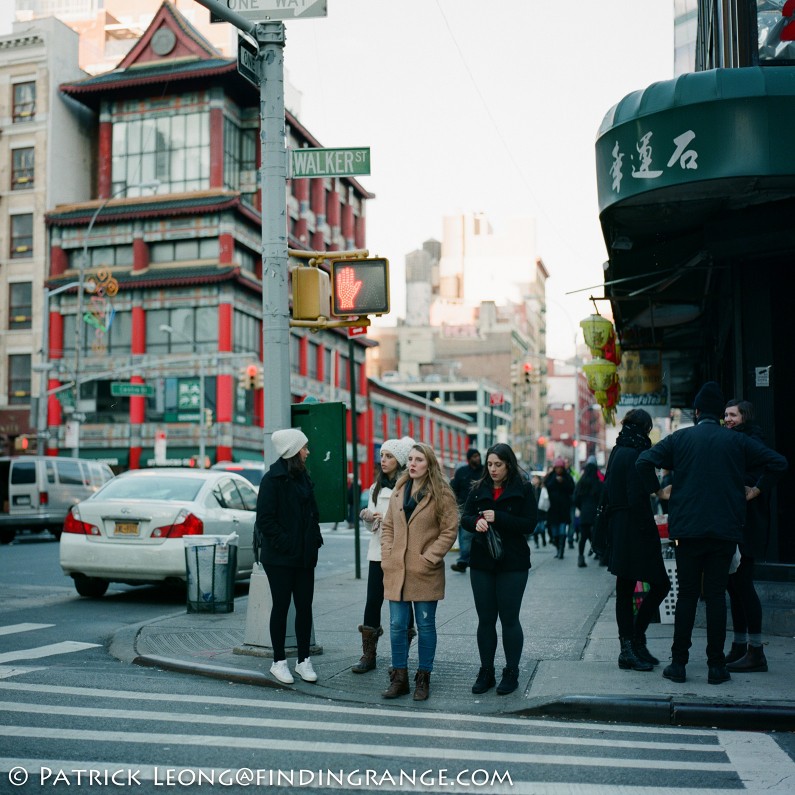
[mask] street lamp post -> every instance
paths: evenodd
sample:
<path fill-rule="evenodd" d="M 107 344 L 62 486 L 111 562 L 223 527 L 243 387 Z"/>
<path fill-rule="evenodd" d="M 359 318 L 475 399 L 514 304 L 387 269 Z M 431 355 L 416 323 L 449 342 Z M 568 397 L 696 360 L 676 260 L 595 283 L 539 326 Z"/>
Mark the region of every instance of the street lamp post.
<path fill-rule="evenodd" d="M 85 233 L 82 251 L 78 266 L 78 280 L 81 285 L 84 281 L 84 276 L 88 261 L 88 245 L 93 227 L 99 215 L 111 200 L 131 189 L 152 189 L 156 191 L 160 184 L 159 179 L 138 184 L 128 184 L 114 192 L 99 204 L 92 215 Z M 79 289 L 77 297 L 75 332 L 75 398 L 74 402 L 75 412 L 79 413 L 80 393 L 80 362 L 83 343 L 83 290 Z M 78 423 L 78 429 L 75 440 L 74 455 L 79 457 L 80 436 Z"/>
<path fill-rule="evenodd" d="M 40 370 L 38 414 L 37 419 L 37 451 L 42 455 L 48 436 L 47 430 L 48 408 L 48 387 L 49 373 L 51 369 L 49 343 L 49 304 L 52 297 L 73 288 L 78 288 L 80 295 L 84 289 L 92 293 L 96 286 L 93 281 L 86 282 L 81 280 L 68 283 L 52 290 L 45 286 L 43 294 L 42 332 L 41 362 L 37 369 Z"/>
<path fill-rule="evenodd" d="M 193 351 L 197 356 L 199 367 L 200 390 L 199 409 L 199 468 L 204 470 L 205 466 L 206 445 L 205 432 L 205 365 L 204 360 L 194 340 L 190 339 L 184 334 L 175 330 L 172 326 L 165 324 L 161 324 L 160 330 L 170 335 L 176 335 L 192 345 Z"/>

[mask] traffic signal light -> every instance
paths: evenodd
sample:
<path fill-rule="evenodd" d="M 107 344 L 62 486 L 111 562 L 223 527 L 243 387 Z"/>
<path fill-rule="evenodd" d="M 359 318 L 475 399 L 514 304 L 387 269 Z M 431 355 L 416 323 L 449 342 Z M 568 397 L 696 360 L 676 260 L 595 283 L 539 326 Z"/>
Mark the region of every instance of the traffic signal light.
<path fill-rule="evenodd" d="M 208 408 L 204 408 L 204 421 L 205 427 L 209 429 L 212 428 L 213 422 L 213 414 L 212 409 Z"/>
<path fill-rule="evenodd" d="M 543 435 L 538 437 L 537 444 L 541 447 L 545 447 L 547 443 L 547 438 Z"/>
<path fill-rule="evenodd" d="M 511 371 L 510 380 L 511 384 L 517 384 L 519 380 L 518 376 L 519 372 L 519 367 L 518 363 L 514 362 L 511 365 Z"/>
<path fill-rule="evenodd" d="M 262 369 L 258 364 L 249 364 L 240 371 L 238 384 L 241 389 L 248 390 L 261 389 L 264 385 L 264 379 Z"/>
<path fill-rule="evenodd" d="M 30 438 L 26 435 L 20 435 L 15 437 L 14 442 L 14 447 L 15 451 L 24 452 L 28 452 L 30 444 Z"/>
<path fill-rule="evenodd" d="M 524 382 L 529 385 L 532 381 L 533 370 L 533 366 L 530 362 L 525 362 L 523 366 L 524 378 Z"/>
<path fill-rule="evenodd" d="M 320 317 L 328 317 L 330 310 L 330 290 L 328 273 L 316 267 L 299 266 L 292 271 L 292 318 L 296 320 L 316 320 Z"/>
<path fill-rule="evenodd" d="M 381 315 L 389 312 L 389 276 L 388 259 L 331 260 L 332 309 L 331 314 L 339 317 L 369 315 L 367 314 Z"/>

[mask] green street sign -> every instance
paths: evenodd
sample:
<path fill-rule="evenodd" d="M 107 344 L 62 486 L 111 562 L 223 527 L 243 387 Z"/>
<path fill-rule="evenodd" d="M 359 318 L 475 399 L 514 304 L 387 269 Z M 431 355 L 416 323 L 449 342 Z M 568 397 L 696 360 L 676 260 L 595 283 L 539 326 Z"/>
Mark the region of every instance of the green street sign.
<path fill-rule="evenodd" d="M 153 385 L 140 383 L 122 382 L 111 382 L 110 391 L 112 396 L 119 397 L 125 397 L 138 396 L 153 397 L 155 394 L 155 389 Z"/>
<path fill-rule="evenodd" d="M 291 150 L 291 178 L 336 177 L 370 175 L 370 147 L 360 148 L 337 149 L 305 148 Z"/>

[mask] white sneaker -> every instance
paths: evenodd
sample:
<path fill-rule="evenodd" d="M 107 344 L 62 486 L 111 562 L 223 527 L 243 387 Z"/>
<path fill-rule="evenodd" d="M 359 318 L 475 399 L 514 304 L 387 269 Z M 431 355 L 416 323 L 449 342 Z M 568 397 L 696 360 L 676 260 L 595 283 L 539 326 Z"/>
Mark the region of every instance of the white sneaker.
<path fill-rule="evenodd" d="M 270 670 L 271 674 L 279 681 L 286 684 L 290 684 L 294 683 L 294 679 L 290 671 L 286 660 L 280 660 L 282 661 L 275 662 L 271 665 Z"/>
<path fill-rule="evenodd" d="M 318 678 L 316 673 L 313 668 L 310 658 L 308 656 L 304 661 L 296 664 L 295 671 L 304 681 L 313 683 L 317 681 Z"/>

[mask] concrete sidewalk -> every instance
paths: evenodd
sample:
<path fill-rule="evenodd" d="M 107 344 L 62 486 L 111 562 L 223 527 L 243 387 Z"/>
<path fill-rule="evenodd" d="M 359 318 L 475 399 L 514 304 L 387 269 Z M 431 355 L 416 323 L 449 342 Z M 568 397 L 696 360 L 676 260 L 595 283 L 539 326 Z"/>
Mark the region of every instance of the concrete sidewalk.
<path fill-rule="evenodd" d="M 388 684 L 389 651 L 388 630 L 379 643 L 377 670 L 359 676 L 350 670 L 361 654 L 361 637 L 356 628 L 362 620 L 366 583 L 350 574 L 327 576 L 316 581 L 314 606 L 315 640 L 323 652 L 312 656 L 320 681 L 283 686 L 269 675 L 270 660 L 259 647 L 244 646 L 248 597 L 237 598 L 232 614 L 197 614 L 184 611 L 118 632 L 111 643 L 111 654 L 130 663 L 267 687 L 291 689 L 323 698 L 362 704 L 471 713 L 541 715 L 630 722 L 770 730 L 795 730 L 795 642 L 791 637 L 765 636 L 769 673 L 733 674 L 730 683 L 708 685 L 703 614 L 699 613 L 686 683 L 678 685 L 663 678 L 660 672 L 669 659 L 673 624 L 652 624 L 647 634 L 649 649 L 664 662 L 652 672 L 621 671 L 617 665 L 619 646 L 614 615 L 614 578 L 591 559 L 587 568 L 578 568 L 573 549 L 560 561 L 549 546 L 532 551 L 532 568 L 522 608 L 525 641 L 520 673 L 520 689 L 507 696 L 498 696 L 493 689 L 480 697 L 470 693 L 479 668 L 476 641 L 477 620 L 468 575 L 449 571 L 456 554 L 447 555 L 447 592 L 437 611 L 438 643 L 429 701 L 417 704 L 409 696 L 386 702 L 379 694 Z M 416 669 L 416 641 L 410 656 L 410 679 Z M 499 673 L 504 661 L 499 647 L 496 664 Z M 385 625 L 389 618 L 386 604 L 381 615 Z"/>

